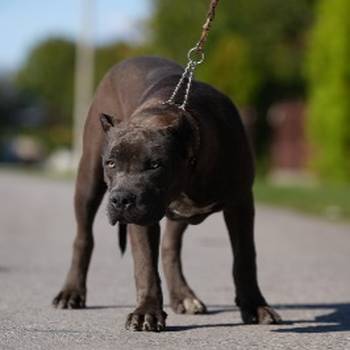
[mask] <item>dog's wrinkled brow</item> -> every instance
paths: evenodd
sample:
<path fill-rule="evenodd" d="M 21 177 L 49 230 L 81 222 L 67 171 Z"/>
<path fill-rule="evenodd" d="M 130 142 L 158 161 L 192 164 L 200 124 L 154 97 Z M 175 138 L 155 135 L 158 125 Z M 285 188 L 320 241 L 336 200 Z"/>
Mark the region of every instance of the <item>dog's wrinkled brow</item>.
<path fill-rule="evenodd" d="M 133 159 L 138 158 L 144 154 L 144 150 L 142 146 L 139 142 L 131 143 L 122 142 L 112 148 L 110 152 L 110 157 L 115 159 L 121 162 L 129 161 Z"/>

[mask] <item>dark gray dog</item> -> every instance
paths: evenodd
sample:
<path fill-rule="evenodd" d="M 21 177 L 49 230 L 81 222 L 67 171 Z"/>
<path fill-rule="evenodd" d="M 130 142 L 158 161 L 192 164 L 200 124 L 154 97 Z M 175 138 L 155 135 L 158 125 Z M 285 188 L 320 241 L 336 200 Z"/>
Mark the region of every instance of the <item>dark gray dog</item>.
<path fill-rule="evenodd" d="M 134 258 L 137 295 L 137 308 L 127 317 L 126 328 L 134 330 L 159 331 L 165 328 L 166 315 L 163 309 L 163 300 L 157 264 L 160 238 L 159 220 L 166 215 L 166 226 L 161 249 L 163 266 L 170 295 L 171 307 L 177 313 L 204 313 L 206 308 L 186 282 L 182 270 L 180 256 L 182 237 L 188 224 L 198 224 L 213 212 L 223 211 L 234 255 L 233 276 L 236 288 L 236 302 L 241 311 L 242 318 L 245 323 L 280 323 L 280 317 L 266 302 L 259 289 L 257 279 L 254 240 L 254 205 L 252 193 L 254 170 L 252 157 L 245 133 L 237 110 L 230 99 L 210 86 L 194 81 L 186 113 L 175 105 L 164 104 L 171 94 L 183 71 L 182 67 L 168 60 L 152 57 L 144 57 L 127 60 L 113 67 L 100 84 L 88 115 L 84 132 L 83 151 L 76 183 L 75 202 L 77 229 L 72 262 L 64 287 L 52 303 L 59 308 L 81 308 L 85 306 L 86 294 L 86 278 L 93 246 L 92 226 L 95 214 L 107 189 L 109 193 L 108 214 L 111 224 L 120 223 L 121 248 L 125 247 L 126 224 Z"/>

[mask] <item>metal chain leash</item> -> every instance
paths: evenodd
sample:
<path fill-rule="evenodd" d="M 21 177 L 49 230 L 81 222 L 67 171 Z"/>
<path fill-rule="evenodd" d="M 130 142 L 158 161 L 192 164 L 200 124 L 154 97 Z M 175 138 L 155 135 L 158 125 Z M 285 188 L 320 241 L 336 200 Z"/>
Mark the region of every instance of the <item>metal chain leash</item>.
<path fill-rule="evenodd" d="M 187 105 L 193 79 L 194 73 L 198 65 L 202 64 L 205 61 L 204 46 L 208 38 L 212 23 L 215 17 L 215 13 L 219 0 L 211 0 L 209 10 L 206 21 L 202 28 L 203 28 L 201 36 L 199 41 L 194 47 L 190 49 L 187 55 L 188 61 L 187 65 L 181 77 L 172 94 L 168 100 L 164 103 L 178 106 L 180 109 L 185 110 Z M 175 103 L 175 99 L 178 94 L 180 89 L 184 84 L 187 78 L 187 83 L 183 100 L 182 104 L 179 105 Z"/>

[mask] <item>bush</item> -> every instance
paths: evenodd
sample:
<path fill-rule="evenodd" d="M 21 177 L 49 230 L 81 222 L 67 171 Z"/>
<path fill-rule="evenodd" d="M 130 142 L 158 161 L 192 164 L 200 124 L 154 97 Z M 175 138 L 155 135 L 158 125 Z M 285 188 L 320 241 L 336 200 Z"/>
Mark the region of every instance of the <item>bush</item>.
<path fill-rule="evenodd" d="M 309 91 L 310 103 L 309 108 L 308 131 L 312 145 L 313 155 L 312 167 L 318 172 L 321 177 L 337 180 L 348 180 L 350 176 L 350 162 L 349 158 L 350 150 L 350 66 L 349 62 L 350 54 L 350 22 L 348 16 L 350 9 L 350 2 L 346 0 L 321 0 L 317 9 L 317 20 L 311 35 L 311 42 L 307 65 L 307 72 L 309 80 Z"/>

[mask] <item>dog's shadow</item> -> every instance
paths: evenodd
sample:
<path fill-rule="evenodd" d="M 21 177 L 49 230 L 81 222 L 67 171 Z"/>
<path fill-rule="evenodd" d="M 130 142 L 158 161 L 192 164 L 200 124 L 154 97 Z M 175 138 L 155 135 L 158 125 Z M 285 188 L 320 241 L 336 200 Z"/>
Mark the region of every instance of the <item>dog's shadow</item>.
<path fill-rule="evenodd" d="M 309 304 L 287 305 L 277 305 L 275 309 L 292 309 L 299 310 L 297 309 L 320 310 L 327 310 L 326 313 L 315 317 L 314 320 L 298 320 L 290 323 L 293 327 L 282 328 L 273 330 L 273 332 L 282 333 L 287 333 L 291 332 L 298 333 L 322 333 L 343 332 L 350 331 L 350 303 L 333 303 L 331 304 Z"/>
<path fill-rule="evenodd" d="M 333 303 L 331 304 L 288 304 L 274 305 L 275 310 L 280 310 L 283 316 L 283 310 L 301 310 L 305 309 L 310 310 L 327 310 L 327 313 L 316 317 L 312 320 L 301 320 L 291 321 L 285 320 L 276 330 L 276 326 L 270 331 L 280 333 L 320 333 L 343 332 L 350 331 L 350 303 Z M 206 328 L 231 327 L 241 326 L 243 323 L 235 323 L 221 323 L 199 324 L 176 326 L 168 326 L 166 331 L 171 332 L 184 331 L 188 330 Z M 207 315 L 215 315 L 230 312 L 238 312 L 237 306 L 229 305 L 208 305 L 208 310 Z M 92 310 L 116 308 L 133 308 L 133 305 L 113 305 L 109 306 L 91 306 L 87 307 L 88 310 Z"/>

